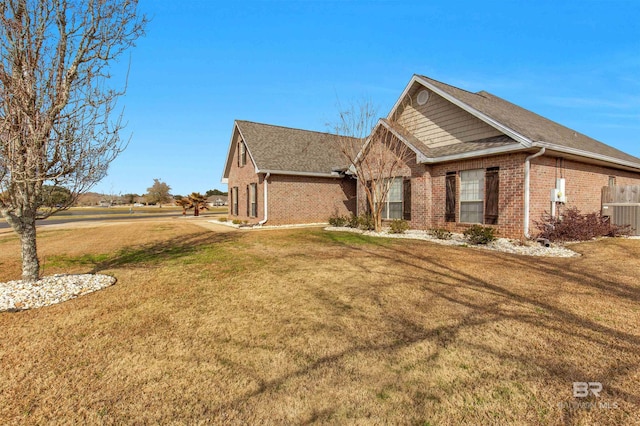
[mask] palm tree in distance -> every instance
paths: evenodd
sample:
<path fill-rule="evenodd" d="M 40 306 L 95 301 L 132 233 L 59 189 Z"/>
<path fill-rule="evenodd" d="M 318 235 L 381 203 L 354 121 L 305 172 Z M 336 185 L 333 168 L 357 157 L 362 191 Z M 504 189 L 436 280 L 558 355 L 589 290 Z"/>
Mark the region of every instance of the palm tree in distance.
<path fill-rule="evenodd" d="M 176 200 L 175 203 L 183 208 L 183 215 L 186 215 L 186 210 L 194 209 L 194 216 L 199 216 L 201 210 L 207 210 L 206 197 L 201 194 L 197 192 L 190 193 L 190 195 L 179 200 Z"/>

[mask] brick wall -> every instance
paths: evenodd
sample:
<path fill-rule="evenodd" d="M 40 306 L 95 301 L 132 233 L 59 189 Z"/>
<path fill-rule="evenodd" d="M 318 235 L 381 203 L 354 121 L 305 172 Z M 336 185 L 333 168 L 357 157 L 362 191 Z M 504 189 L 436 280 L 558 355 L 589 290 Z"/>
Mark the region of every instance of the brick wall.
<path fill-rule="evenodd" d="M 271 175 L 268 184 L 268 225 L 315 223 L 327 222 L 332 214 L 348 215 L 355 211 L 356 181 L 351 179 L 294 176 L 278 175 Z M 247 154 L 247 164 L 243 166 L 238 166 L 237 138 L 234 142 L 231 154 L 233 158 L 228 179 L 228 188 L 231 195 L 232 187 L 238 187 L 238 215 L 232 215 L 233 201 L 229 196 L 228 216 L 231 220 L 235 219 L 254 224 L 264 219 L 264 175 L 255 173 L 255 165 Z M 251 217 L 247 212 L 248 186 L 253 183 L 257 183 L 257 217 Z"/>
<path fill-rule="evenodd" d="M 525 154 L 509 154 L 504 155 L 432 165 L 430 170 L 432 185 L 432 219 L 429 228 L 444 228 L 454 232 L 462 232 L 473 224 L 460 223 L 460 181 L 459 172 L 464 170 L 483 169 L 498 167 L 499 171 L 498 225 L 487 225 L 495 228 L 498 235 L 502 237 L 515 238 L 521 238 L 523 233 L 523 213 L 524 202 L 523 198 L 524 164 Z M 457 172 L 456 193 L 456 222 L 445 222 L 445 216 L 446 186 L 445 181 L 447 172 Z"/>
<path fill-rule="evenodd" d="M 294 176 L 280 175 L 272 175 L 269 179 L 268 190 L 269 217 L 268 224 L 273 225 L 309 223 L 326 223 L 331 215 L 348 215 L 355 213 L 356 201 L 356 180 L 350 179 Z"/>
<path fill-rule="evenodd" d="M 398 169 L 396 176 L 410 177 L 411 181 L 412 206 L 410 226 L 414 229 L 427 229 L 442 227 L 458 233 L 472 225 L 459 223 L 460 182 L 459 171 L 499 167 L 499 211 L 498 224 L 494 226 L 499 236 L 522 239 L 524 230 L 524 163 L 527 153 L 517 153 L 431 165 L 417 164 L 414 152 L 409 152 L 403 166 Z M 272 175 L 269 180 L 269 225 L 326 222 L 331 215 L 347 215 L 356 211 L 356 204 L 360 215 L 367 210 L 365 192 L 360 187 L 356 201 L 356 181 L 349 179 Z M 565 207 L 575 206 L 585 213 L 599 211 L 601 207 L 601 188 L 609 184 L 609 178 L 613 176 L 617 185 L 640 185 L 640 173 L 629 172 L 545 155 L 531 160 L 530 201 L 530 233 L 534 236 L 537 232 L 534 221 L 540 220 L 543 213 L 550 210 L 550 190 L 555 187 L 556 178 L 565 178 L 567 202 Z M 238 168 L 237 155 L 237 141 L 234 141 L 232 166 L 229 173 L 229 191 L 238 186 L 238 216 L 231 215 L 233 204 L 229 197 L 229 218 L 256 223 L 264 218 L 264 176 L 255 174 L 255 167 L 249 155 L 245 166 Z M 445 222 L 445 186 L 446 172 L 457 172 L 457 191 L 456 222 Z M 252 183 L 257 183 L 257 217 L 247 215 L 248 186 Z"/>
<path fill-rule="evenodd" d="M 531 160 L 531 181 L 530 228 L 532 236 L 538 232 L 533 222 L 540 219 L 544 212 L 551 212 L 550 192 L 556 185 L 556 178 L 565 178 L 565 189 L 567 200 L 565 207 L 576 207 L 583 213 L 599 212 L 601 208 L 601 187 L 609 185 L 609 177 L 613 176 L 617 185 L 640 185 L 640 173 L 628 172 L 600 166 L 587 164 L 544 155 Z M 563 205 L 558 203 L 560 212 Z"/>
<path fill-rule="evenodd" d="M 228 177 L 229 203 L 228 209 L 229 219 L 245 220 L 249 223 L 256 223 L 262 219 L 264 213 L 263 194 L 263 177 L 255 173 L 255 166 L 249 154 L 246 157 L 247 163 L 243 166 L 238 166 L 238 155 L 237 144 L 240 140 L 239 136 L 233 143 L 232 148 L 232 162 Z M 247 189 L 251 183 L 257 183 L 257 217 L 251 217 L 247 213 L 248 192 Z M 231 196 L 233 187 L 238 187 L 238 215 L 232 215 L 233 201 Z"/>

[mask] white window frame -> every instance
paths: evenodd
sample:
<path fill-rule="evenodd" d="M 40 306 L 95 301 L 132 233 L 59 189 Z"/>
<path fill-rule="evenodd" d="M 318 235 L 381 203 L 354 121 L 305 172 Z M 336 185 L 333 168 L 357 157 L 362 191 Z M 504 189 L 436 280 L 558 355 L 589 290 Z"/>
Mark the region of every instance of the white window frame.
<path fill-rule="evenodd" d="M 460 171 L 460 194 L 459 209 L 460 213 L 459 222 L 464 223 L 480 224 L 484 223 L 485 169 L 473 169 L 469 170 Z"/>
<path fill-rule="evenodd" d="M 403 219 L 403 194 L 404 190 L 403 185 L 404 177 L 394 177 L 385 179 L 377 184 L 379 186 L 377 187 L 374 196 L 376 207 L 378 203 L 377 198 L 382 198 L 382 185 L 387 185 L 390 180 L 391 182 L 386 195 L 383 207 L 381 211 L 381 219 L 386 220 Z M 393 211 L 393 217 L 389 214 L 392 213 L 391 204 L 393 204 L 395 208 Z"/>

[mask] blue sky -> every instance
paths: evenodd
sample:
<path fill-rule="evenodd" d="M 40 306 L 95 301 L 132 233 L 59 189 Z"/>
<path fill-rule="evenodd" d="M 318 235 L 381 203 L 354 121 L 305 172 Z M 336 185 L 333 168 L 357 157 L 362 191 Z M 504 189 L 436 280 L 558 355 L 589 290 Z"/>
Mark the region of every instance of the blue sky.
<path fill-rule="evenodd" d="M 413 74 L 421 74 L 472 91 L 487 91 L 640 158 L 640 0 L 525 1 L 271 1 L 141 0 L 141 10 L 152 18 L 145 36 L 130 53 L 131 60 L 127 94 L 120 99 L 128 125 L 123 134 L 132 138 L 128 147 L 112 164 L 109 174 L 94 190 L 107 193 L 144 193 L 157 177 L 170 185 L 175 195 L 216 188 L 226 190 L 220 182 L 234 119 L 240 119 L 326 132 L 328 123 L 335 121 L 338 100 L 343 104 L 369 98 L 379 109 L 380 117 L 387 114 Z M 114 82 L 121 81 L 128 64 L 129 54 L 113 70 Z"/>

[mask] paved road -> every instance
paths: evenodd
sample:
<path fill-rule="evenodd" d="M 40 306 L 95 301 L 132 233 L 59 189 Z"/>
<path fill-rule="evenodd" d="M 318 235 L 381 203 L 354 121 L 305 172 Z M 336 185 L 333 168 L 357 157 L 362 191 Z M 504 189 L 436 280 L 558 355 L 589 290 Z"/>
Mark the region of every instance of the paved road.
<path fill-rule="evenodd" d="M 36 222 L 38 227 L 50 225 L 64 224 L 78 222 L 105 221 L 129 220 L 143 219 L 164 218 L 179 217 L 183 215 L 179 210 L 175 212 L 163 213 L 138 213 L 117 215 L 102 215 L 93 217 L 75 218 L 72 216 L 64 217 L 62 216 L 58 217 L 54 216 L 45 220 Z M 0 229 L 7 229 L 9 226 L 6 220 L 0 220 Z M 209 216 L 212 220 L 215 216 L 211 215 L 207 215 L 202 217 Z"/>

